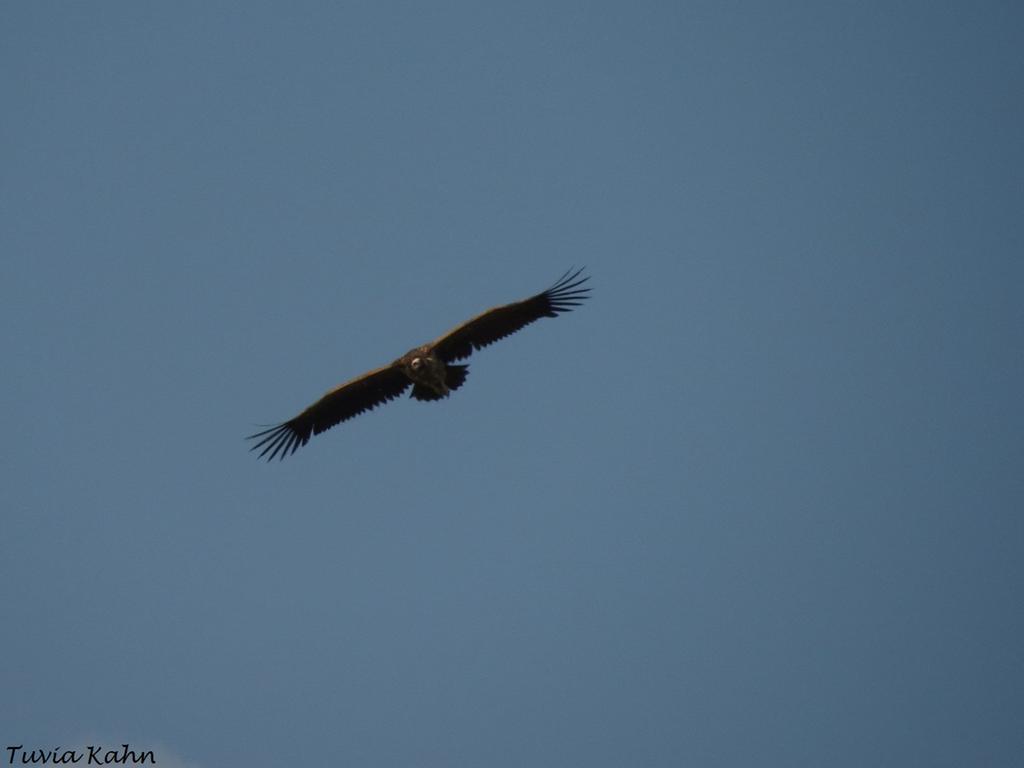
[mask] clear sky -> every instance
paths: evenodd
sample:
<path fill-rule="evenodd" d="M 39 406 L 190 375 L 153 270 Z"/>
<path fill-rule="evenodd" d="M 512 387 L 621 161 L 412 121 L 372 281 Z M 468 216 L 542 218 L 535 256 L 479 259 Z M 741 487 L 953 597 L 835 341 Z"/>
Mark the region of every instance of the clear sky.
<path fill-rule="evenodd" d="M 166 766 L 901 766 L 1018 766 L 1024 750 L 1024 97 L 1024 11 L 1011 2 L 439 2 L 7 2 L 0 13 L 0 341 L 2 348 L 0 747 L 132 743 Z M 387 362 L 483 309 L 541 291 L 571 265 L 586 265 L 595 291 L 586 307 L 542 322 L 474 356 L 467 386 L 440 404 L 401 400 L 329 431 L 280 464 L 258 462 L 242 438 L 260 425 L 287 419 L 333 385 Z"/>

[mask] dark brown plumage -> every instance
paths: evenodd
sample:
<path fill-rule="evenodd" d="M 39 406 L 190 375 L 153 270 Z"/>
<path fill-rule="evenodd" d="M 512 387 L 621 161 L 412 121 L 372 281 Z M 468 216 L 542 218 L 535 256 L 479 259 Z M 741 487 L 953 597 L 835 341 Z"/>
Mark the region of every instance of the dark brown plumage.
<path fill-rule="evenodd" d="M 555 317 L 580 305 L 588 296 L 590 289 L 581 286 L 590 278 L 580 270 L 568 271 L 546 291 L 525 300 L 492 308 L 463 323 L 432 342 L 413 349 L 390 364 L 364 374 L 331 390 L 293 419 L 250 436 L 255 443 L 250 450 L 260 450 L 259 456 L 269 459 L 283 458 L 307 443 L 312 435 L 317 435 L 344 421 L 400 396 L 412 384 L 411 397 L 424 401 L 440 400 L 463 385 L 468 375 L 468 366 L 454 363 L 544 317 Z"/>

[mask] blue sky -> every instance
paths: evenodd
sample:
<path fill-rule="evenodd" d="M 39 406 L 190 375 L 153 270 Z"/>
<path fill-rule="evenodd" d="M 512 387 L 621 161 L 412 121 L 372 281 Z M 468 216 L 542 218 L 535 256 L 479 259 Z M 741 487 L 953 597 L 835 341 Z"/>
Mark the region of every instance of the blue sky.
<path fill-rule="evenodd" d="M 4 355 L 0 595 L 6 619 L 0 647 L 0 746 L 138 745 L 165 765 L 710 766 L 1016 765 L 1024 748 L 1024 441 L 1022 328 L 1024 15 L 1014 3 L 68 3 L 8 4 L 1 13 L 0 334 Z M 571 265 L 587 265 L 595 293 L 580 311 L 535 325 L 472 358 L 469 383 L 444 403 L 396 402 L 330 431 L 282 463 L 259 463 L 242 439 L 260 424 L 287 419 L 333 385 L 392 359 L 487 307 L 539 292 Z"/>

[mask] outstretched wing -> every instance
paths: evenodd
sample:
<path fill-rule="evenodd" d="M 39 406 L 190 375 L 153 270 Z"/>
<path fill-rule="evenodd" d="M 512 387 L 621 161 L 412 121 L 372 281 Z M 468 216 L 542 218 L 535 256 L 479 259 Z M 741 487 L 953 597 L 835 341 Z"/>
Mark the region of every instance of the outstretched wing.
<path fill-rule="evenodd" d="M 543 317 L 555 317 L 580 305 L 588 296 L 590 289 L 581 287 L 590 276 L 579 277 L 584 269 L 570 270 L 546 291 L 522 301 L 492 308 L 458 326 L 431 344 L 437 355 L 448 363 L 469 357 L 474 350 L 478 350 L 514 333 L 529 324 Z"/>
<path fill-rule="evenodd" d="M 340 423 L 397 397 L 407 389 L 412 382 L 393 364 L 367 373 L 333 389 L 293 419 L 245 438 L 258 441 L 249 450 L 260 450 L 259 456 L 272 460 L 277 456 L 282 459 L 307 443 L 312 435 L 319 434 Z"/>

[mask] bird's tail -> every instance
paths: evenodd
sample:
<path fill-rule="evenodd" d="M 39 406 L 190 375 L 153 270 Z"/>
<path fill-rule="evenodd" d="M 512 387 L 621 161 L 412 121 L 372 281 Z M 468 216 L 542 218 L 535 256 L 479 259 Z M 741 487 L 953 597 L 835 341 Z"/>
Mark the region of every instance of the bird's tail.
<path fill-rule="evenodd" d="M 468 365 L 454 365 L 448 364 L 446 372 L 446 385 L 448 389 L 453 391 L 462 386 L 468 376 Z"/>
<path fill-rule="evenodd" d="M 468 365 L 447 365 L 445 384 L 449 391 L 453 391 L 462 386 L 468 375 Z M 418 383 L 414 385 L 410 397 L 423 401 L 430 401 L 442 399 L 448 394 L 439 394 L 427 386 Z"/>

